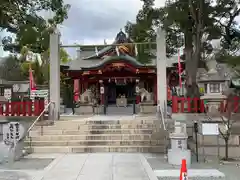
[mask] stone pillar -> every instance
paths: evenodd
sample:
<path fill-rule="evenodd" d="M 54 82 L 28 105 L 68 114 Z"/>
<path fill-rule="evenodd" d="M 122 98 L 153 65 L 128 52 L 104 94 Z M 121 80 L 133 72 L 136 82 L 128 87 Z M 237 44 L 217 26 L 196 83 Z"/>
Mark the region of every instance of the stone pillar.
<path fill-rule="evenodd" d="M 101 105 L 104 105 L 105 101 L 105 91 L 104 87 L 103 80 L 99 80 L 100 86 L 100 99 L 101 103 L 100 101 Z"/>
<path fill-rule="evenodd" d="M 153 90 L 154 94 L 154 104 L 157 104 L 158 101 L 156 100 L 158 100 L 157 95 L 157 77 L 155 77 L 154 82 L 154 86 L 153 84 L 154 88 L 153 86 L 154 92 Z"/>
<path fill-rule="evenodd" d="M 156 41 L 157 45 L 157 99 L 158 109 L 161 107 L 164 112 L 166 112 L 167 100 L 167 83 L 166 70 L 167 66 L 166 61 L 166 47 L 165 32 L 159 28 L 157 30 L 157 37 Z"/>
<path fill-rule="evenodd" d="M 136 79 L 135 91 L 136 95 L 136 104 L 139 104 L 141 100 L 139 89 L 139 79 Z"/>
<path fill-rule="evenodd" d="M 50 106 L 50 113 L 49 119 L 54 120 L 58 120 L 60 117 L 60 34 L 58 30 L 56 28 L 53 33 L 50 34 L 50 83 L 49 81 L 50 87 L 50 101 L 54 103 L 54 106 Z"/>

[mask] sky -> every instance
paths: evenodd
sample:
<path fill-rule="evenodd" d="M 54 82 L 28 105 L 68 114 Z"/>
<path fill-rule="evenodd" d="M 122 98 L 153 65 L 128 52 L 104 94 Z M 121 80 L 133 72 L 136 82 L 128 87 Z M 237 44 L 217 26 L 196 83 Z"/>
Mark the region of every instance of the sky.
<path fill-rule="evenodd" d="M 71 5 L 71 8 L 68 15 L 68 19 L 63 23 L 61 30 L 63 43 L 71 44 L 78 43 L 91 44 L 98 43 L 102 44 L 105 40 L 110 43 L 122 27 L 123 30 L 127 21 L 135 21 L 136 16 L 138 12 L 142 5 L 141 0 L 65 0 L 65 2 Z M 164 5 L 165 0 L 156 0 L 156 6 Z"/>
<path fill-rule="evenodd" d="M 71 5 L 68 15 L 68 17 L 60 27 L 61 37 L 61 41 L 65 44 L 76 44 L 74 43 L 83 44 L 103 44 L 105 39 L 107 43 L 112 43 L 117 33 L 122 29 L 123 29 L 127 21 L 133 21 L 134 23 L 137 14 L 143 3 L 139 0 L 64 0 L 66 3 Z M 162 6 L 165 4 L 165 0 L 156 0 L 156 7 Z M 0 50 L 0 57 L 7 54 Z M 46 17 L 52 15 L 49 13 L 45 13 L 44 16 Z M 0 32 L 0 37 L 5 35 L 5 32 Z M 69 52 L 73 52 L 72 50 Z"/>
<path fill-rule="evenodd" d="M 143 3 L 139 0 L 63 0 L 67 3 L 71 5 L 68 15 L 68 17 L 60 27 L 61 36 L 61 40 L 63 44 L 94 44 L 103 44 L 105 39 L 107 43 L 112 43 L 117 33 L 122 29 L 123 29 L 127 21 L 133 21 L 134 23 L 137 14 Z M 165 0 L 155 0 L 155 6 L 158 7 L 165 5 Z M 0 46 L 0 57 L 7 54 L 2 51 Z M 45 13 L 43 14 L 46 18 L 52 15 L 49 13 Z M 6 33 L 4 32 L 0 32 L 0 40 Z M 75 54 L 76 50 L 67 51 Z M 240 17 L 239 20 L 240 23 Z"/>

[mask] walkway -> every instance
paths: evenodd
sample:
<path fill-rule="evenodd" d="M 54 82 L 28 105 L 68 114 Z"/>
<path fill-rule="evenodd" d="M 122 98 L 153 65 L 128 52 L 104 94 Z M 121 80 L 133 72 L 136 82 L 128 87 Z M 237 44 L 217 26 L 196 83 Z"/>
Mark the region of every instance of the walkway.
<path fill-rule="evenodd" d="M 28 156 L 31 158 L 55 158 L 49 165 L 42 170 L 22 170 L 17 172 L 22 173 L 28 174 L 28 177 L 22 178 L 21 180 L 25 179 L 26 180 L 30 179 L 37 180 L 157 180 L 155 175 L 154 178 L 150 178 L 154 174 L 146 160 L 142 154 L 123 154 L 111 153 L 105 154 L 98 153 L 94 154 L 71 154 L 49 155 L 39 155 L 35 154 Z M 1 169 L 0 174 L 5 170 Z M 11 171 L 15 173 L 16 171 Z"/>

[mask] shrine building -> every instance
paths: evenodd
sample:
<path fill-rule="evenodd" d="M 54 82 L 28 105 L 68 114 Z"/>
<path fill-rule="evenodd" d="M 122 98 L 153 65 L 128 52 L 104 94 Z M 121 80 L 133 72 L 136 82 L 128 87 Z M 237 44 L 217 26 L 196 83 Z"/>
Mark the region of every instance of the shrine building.
<path fill-rule="evenodd" d="M 139 94 L 146 92 L 151 94 L 151 101 L 155 106 L 157 103 L 157 86 L 156 53 L 156 49 L 150 51 L 152 59 L 149 64 L 143 64 L 137 61 L 137 53 L 138 53 L 133 41 L 127 37 L 124 32 L 120 31 L 117 35 L 113 44 L 109 44 L 104 47 L 91 47 L 87 46 L 82 48 L 78 51 L 78 55 L 77 59 L 71 61 L 67 64 L 61 65 L 61 71 L 67 76 L 72 79 L 74 83 L 75 101 L 80 101 L 80 95 L 90 89 L 97 100 L 98 104 L 115 104 L 118 97 L 125 97 L 127 100 L 127 104 L 131 104 L 134 100 L 138 105 L 142 100 Z M 172 59 L 168 59 L 167 76 L 169 85 L 174 86 L 178 86 L 177 58 L 176 57 Z"/>

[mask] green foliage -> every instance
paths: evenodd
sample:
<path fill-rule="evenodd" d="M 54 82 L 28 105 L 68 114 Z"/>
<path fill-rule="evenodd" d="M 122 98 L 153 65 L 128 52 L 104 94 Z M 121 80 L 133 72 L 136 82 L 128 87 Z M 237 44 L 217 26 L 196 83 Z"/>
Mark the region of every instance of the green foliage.
<path fill-rule="evenodd" d="M 21 63 L 17 57 L 12 55 L 9 56 L 1 61 L 0 68 L 0 78 L 9 81 L 17 81 L 26 80 L 25 76 L 21 73 Z"/>
<path fill-rule="evenodd" d="M 237 49 L 236 44 L 238 44 L 240 36 L 240 32 L 239 32 L 231 28 L 236 27 L 235 17 L 239 15 L 238 1 L 230 0 L 231 1 L 219 0 L 217 4 L 209 1 L 195 0 L 168 0 L 163 8 L 154 8 L 153 6 L 154 0 L 144 0 L 142 9 L 139 12 L 136 18 L 136 23 L 128 22 L 125 28 L 126 31 L 135 42 L 142 42 L 155 41 L 156 35 L 155 31 L 156 27 L 162 27 L 166 32 L 167 52 L 167 56 L 171 56 L 177 53 L 178 48 L 183 46 L 183 44 L 187 45 L 187 41 L 190 37 L 189 47 L 194 44 L 194 38 L 197 34 L 197 26 L 201 20 L 202 25 L 201 30 L 201 37 L 204 33 L 205 38 L 203 47 L 200 51 L 208 54 L 212 52 L 211 40 L 216 39 L 221 39 L 223 48 L 230 47 L 231 43 L 231 49 Z M 202 3 L 202 12 L 199 12 L 200 3 Z M 192 2 L 191 8 L 189 2 Z M 200 20 L 197 16 L 201 18 Z M 201 56 L 199 60 L 201 60 Z"/>
<path fill-rule="evenodd" d="M 0 29 L 5 30 L 12 33 L 16 35 L 15 43 L 10 36 L 4 38 L 2 42 L 4 46 L 4 51 L 17 52 L 21 52 L 22 47 L 26 46 L 32 50 L 30 51 L 41 53 L 45 51 L 49 48 L 49 34 L 54 26 L 63 22 L 67 17 L 67 13 L 70 6 L 69 4 L 64 4 L 64 0 L 48 0 L 50 1 L 42 0 L 17 0 L 17 3 L 7 0 L 1 0 L 0 11 Z M 44 12 L 48 12 L 52 11 L 55 16 L 47 21 L 40 16 L 38 12 Z"/>

